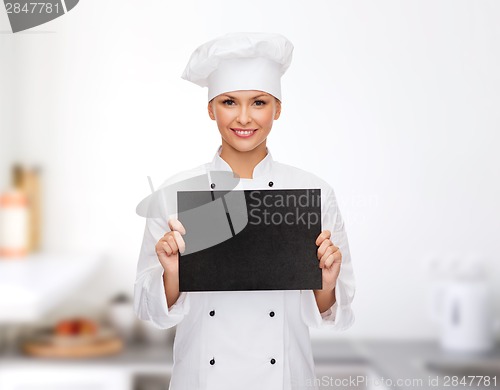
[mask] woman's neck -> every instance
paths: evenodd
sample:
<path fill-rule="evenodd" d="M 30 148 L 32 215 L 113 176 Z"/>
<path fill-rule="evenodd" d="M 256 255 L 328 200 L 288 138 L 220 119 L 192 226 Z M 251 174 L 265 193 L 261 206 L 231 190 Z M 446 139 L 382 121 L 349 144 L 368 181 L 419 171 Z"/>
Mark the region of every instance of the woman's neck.
<path fill-rule="evenodd" d="M 222 148 L 220 156 L 240 178 L 246 178 L 253 179 L 253 172 L 256 165 L 266 157 L 267 153 L 265 141 L 263 142 L 254 149 L 249 151 L 240 151 L 232 147 L 223 140 L 222 143 Z"/>

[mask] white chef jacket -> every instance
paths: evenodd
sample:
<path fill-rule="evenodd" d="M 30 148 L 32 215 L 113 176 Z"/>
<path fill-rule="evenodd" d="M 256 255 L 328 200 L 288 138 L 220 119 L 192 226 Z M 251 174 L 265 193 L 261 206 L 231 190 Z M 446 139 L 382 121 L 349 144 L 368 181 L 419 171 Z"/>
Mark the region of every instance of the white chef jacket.
<path fill-rule="evenodd" d="M 267 146 L 267 156 L 254 167 L 252 179 L 241 178 L 236 190 L 262 189 L 294 189 L 321 188 L 322 230 L 330 229 L 332 242 L 339 247 L 342 254 L 341 270 L 335 288 L 336 302 L 325 313 L 320 313 L 312 290 L 227 291 L 217 292 L 181 292 L 175 304 L 168 308 L 163 283 L 163 269 L 157 257 L 155 246 L 159 239 L 170 230 L 166 218 L 147 218 L 143 241 L 138 262 L 134 294 L 134 310 L 139 319 L 149 321 L 159 328 L 169 328 L 177 325 L 173 349 L 174 362 L 169 390 L 281 390 L 316 389 L 313 358 L 308 327 L 325 328 L 344 331 L 354 323 L 354 316 L 351 306 L 355 291 L 355 283 L 348 242 L 343 220 L 332 187 L 326 182 L 315 175 L 295 167 L 274 161 Z M 164 182 L 160 188 L 182 180 L 205 174 L 211 182 L 209 171 L 232 171 L 231 167 L 220 157 L 221 144 L 212 161 L 173 176 Z M 214 183 L 207 183 L 206 189 L 225 190 Z"/>

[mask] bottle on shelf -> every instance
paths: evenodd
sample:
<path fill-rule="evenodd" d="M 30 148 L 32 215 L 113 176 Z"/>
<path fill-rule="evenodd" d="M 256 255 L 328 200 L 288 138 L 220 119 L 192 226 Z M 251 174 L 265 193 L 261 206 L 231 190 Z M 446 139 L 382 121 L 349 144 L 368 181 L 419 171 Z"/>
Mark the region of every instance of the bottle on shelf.
<path fill-rule="evenodd" d="M 29 253 L 39 250 L 40 246 L 41 231 L 40 227 L 41 223 L 40 191 L 39 176 L 40 169 L 36 167 L 29 169 L 20 164 L 14 164 L 11 171 L 12 177 L 11 185 L 9 189 L 0 194 L 0 259 L 17 259 L 25 257 Z"/>

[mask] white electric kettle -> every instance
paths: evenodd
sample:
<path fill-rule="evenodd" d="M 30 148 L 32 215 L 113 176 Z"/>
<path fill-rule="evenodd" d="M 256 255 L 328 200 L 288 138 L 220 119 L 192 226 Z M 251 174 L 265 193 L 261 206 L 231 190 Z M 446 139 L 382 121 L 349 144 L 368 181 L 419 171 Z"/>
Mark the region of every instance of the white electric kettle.
<path fill-rule="evenodd" d="M 483 352 L 491 350 L 495 344 L 495 329 L 497 325 L 494 314 L 491 288 L 481 267 L 471 265 L 459 267 L 455 262 L 454 272 L 448 273 L 448 277 L 437 282 L 433 293 L 432 308 L 433 316 L 440 326 L 440 342 L 443 349 L 455 351 L 470 352 Z"/>

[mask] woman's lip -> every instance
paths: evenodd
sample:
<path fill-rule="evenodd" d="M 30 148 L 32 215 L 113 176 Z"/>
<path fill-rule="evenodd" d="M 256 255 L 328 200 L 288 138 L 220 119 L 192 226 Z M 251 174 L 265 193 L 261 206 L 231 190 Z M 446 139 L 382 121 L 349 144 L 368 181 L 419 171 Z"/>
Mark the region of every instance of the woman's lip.
<path fill-rule="evenodd" d="M 231 128 L 231 129 L 235 134 L 237 137 L 242 138 L 248 138 L 252 136 L 258 130 L 256 129 L 245 129 Z M 252 132 L 246 135 L 241 134 L 241 135 L 236 132 L 239 131 L 250 131 Z"/>

